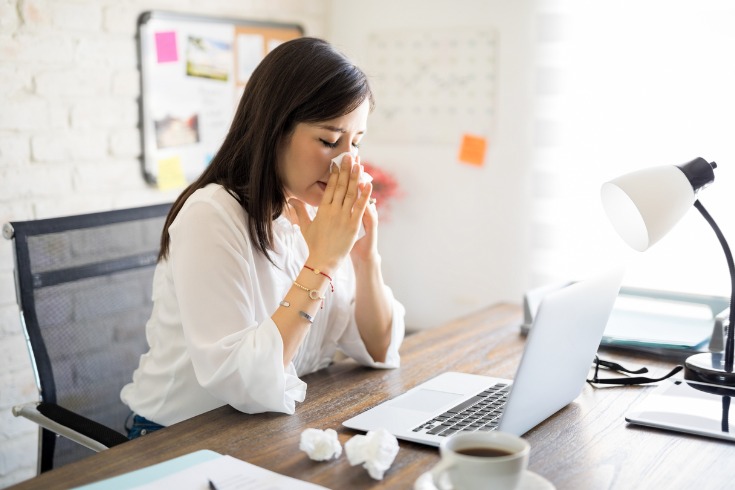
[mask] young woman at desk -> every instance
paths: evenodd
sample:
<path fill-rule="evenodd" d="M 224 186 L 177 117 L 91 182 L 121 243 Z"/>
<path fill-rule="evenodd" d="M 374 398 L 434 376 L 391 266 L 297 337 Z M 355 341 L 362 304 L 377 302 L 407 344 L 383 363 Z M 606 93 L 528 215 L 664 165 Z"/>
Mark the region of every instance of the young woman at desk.
<path fill-rule="evenodd" d="M 227 404 L 248 414 L 270 411 L 293 414 L 296 402 L 304 401 L 307 385 L 298 377 L 328 366 L 338 349 L 367 367 L 390 368 L 399 366 L 398 350 L 404 334 L 404 309 L 383 281 L 377 243 L 378 216 L 371 196 L 372 184 L 359 181 L 363 170 L 358 157 L 345 156 L 338 168 L 330 168 L 331 159 L 351 150 L 354 155 L 364 134 L 373 99 L 365 74 L 326 42 L 312 38 L 300 38 L 280 45 L 264 58 L 250 78 L 224 142 L 205 172 L 177 198 L 164 225 L 159 261 L 153 281 L 153 313 L 145 328 L 150 348 L 120 395 L 135 414 L 129 436 L 135 437 Z M 359 239 L 359 225 L 364 225 L 365 235 Z"/>

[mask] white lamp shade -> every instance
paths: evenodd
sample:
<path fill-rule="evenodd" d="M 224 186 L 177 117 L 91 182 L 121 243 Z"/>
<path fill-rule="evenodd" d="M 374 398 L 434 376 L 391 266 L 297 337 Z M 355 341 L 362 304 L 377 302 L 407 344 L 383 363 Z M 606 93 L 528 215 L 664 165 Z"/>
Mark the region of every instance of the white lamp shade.
<path fill-rule="evenodd" d="M 638 251 L 645 251 L 668 233 L 692 206 L 696 197 L 691 184 L 682 170 L 675 166 L 660 166 L 637 171 L 624 175 L 604 184 L 601 190 L 601 196 L 604 210 L 617 232 L 629 246 Z"/>

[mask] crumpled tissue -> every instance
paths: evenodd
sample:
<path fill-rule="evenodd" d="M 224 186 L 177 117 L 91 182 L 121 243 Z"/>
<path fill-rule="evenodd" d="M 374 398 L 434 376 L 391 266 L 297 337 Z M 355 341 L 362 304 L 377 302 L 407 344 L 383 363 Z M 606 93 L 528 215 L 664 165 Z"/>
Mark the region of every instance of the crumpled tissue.
<path fill-rule="evenodd" d="M 358 154 L 351 152 L 344 152 L 331 160 L 330 168 L 330 172 L 333 166 L 337 166 L 338 171 L 340 169 L 340 165 L 345 155 L 352 155 L 354 159 Z M 366 172 L 363 171 L 359 180 L 360 183 L 369 183 L 373 181 L 373 177 Z"/>
<path fill-rule="evenodd" d="M 354 466 L 362 463 L 364 467 L 372 478 L 376 480 L 382 480 L 385 472 L 390 468 L 399 450 L 398 442 L 396 438 L 385 429 L 378 429 L 363 435 L 356 435 L 346 442 L 345 449 L 350 465 Z"/>
<path fill-rule="evenodd" d="M 299 449 L 306 452 L 310 459 L 317 461 L 325 461 L 334 458 L 338 458 L 342 453 L 342 447 L 338 439 L 337 431 L 330 429 L 323 430 L 311 428 L 307 428 L 301 433 Z"/>

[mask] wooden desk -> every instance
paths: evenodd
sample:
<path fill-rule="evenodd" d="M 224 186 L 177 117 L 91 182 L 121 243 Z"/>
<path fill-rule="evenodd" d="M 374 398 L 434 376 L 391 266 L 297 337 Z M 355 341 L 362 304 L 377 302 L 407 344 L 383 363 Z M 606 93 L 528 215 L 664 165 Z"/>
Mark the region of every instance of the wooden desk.
<path fill-rule="evenodd" d="M 407 336 L 402 349 L 402 368 L 383 371 L 363 368 L 348 360 L 337 363 L 324 370 L 303 378 L 309 384 L 306 399 L 292 416 L 277 414 L 246 415 L 228 407 L 223 407 L 22 483 L 15 488 L 67 488 L 118 475 L 200 449 L 209 449 L 232 456 L 286 475 L 321 484 L 334 490 L 374 488 L 411 489 L 415 480 L 439 461 L 437 449 L 401 441 L 398 456 L 382 481 L 373 481 L 361 466 L 351 467 L 344 454 L 339 459 L 328 462 L 314 462 L 298 449 L 300 434 L 306 428 L 335 428 L 343 445 L 355 432 L 342 428 L 341 423 L 352 415 L 394 396 L 443 371 L 455 370 L 513 378 L 524 344 L 524 338 L 519 333 L 521 310 L 516 305 L 500 304 L 438 328 Z M 647 394 L 652 387 L 613 387 L 596 389 L 586 385 L 577 400 L 525 435 L 532 447 L 529 468 L 552 482 L 558 489 L 707 488 L 732 488 L 735 483 L 735 444 L 722 441 L 626 425 L 623 415 L 629 406 Z M 642 357 L 606 353 L 606 357 L 647 365 L 654 375 L 668 370 L 672 362 L 655 361 Z"/>

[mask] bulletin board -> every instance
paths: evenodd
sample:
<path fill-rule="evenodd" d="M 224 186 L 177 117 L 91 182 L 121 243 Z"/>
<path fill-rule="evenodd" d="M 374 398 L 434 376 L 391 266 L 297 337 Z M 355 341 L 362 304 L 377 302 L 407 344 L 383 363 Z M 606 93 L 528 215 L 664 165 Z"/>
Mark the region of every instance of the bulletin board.
<path fill-rule="evenodd" d="M 141 100 L 142 167 L 145 180 L 163 190 L 182 187 L 196 179 L 209 163 L 221 144 L 228 130 L 235 111 L 250 75 L 266 54 L 283 42 L 303 35 L 303 28 L 297 24 L 218 18 L 149 10 L 138 18 L 138 41 L 141 81 Z"/>

